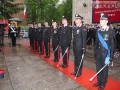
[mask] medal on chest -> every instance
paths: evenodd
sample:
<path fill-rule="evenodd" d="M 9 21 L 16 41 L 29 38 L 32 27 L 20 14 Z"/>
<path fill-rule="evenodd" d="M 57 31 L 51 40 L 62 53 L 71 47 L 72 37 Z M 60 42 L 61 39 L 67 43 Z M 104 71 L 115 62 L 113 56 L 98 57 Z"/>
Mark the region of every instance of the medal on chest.
<path fill-rule="evenodd" d="M 58 33 L 57 32 L 57 30 L 54 30 L 54 34 Z"/>
<path fill-rule="evenodd" d="M 79 34 L 80 32 L 80 30 L 77 30 L 76 34 Z"/>
<path fill-rule="evenodd" d="M 103 36 L 104 40 L 108 40 L 109 36 L 108 34 L 104 34 Z"/>

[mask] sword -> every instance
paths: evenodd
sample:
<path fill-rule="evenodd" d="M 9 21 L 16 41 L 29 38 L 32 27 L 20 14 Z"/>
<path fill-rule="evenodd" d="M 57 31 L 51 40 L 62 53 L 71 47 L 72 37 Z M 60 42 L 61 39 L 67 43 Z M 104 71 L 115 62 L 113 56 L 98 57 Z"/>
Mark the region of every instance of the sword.
<path fill-rule="evenodd" d="M 104 68 L 110 64 L 110 61 L 108 64 L 104 65 L 105 66 L 101 68 L 93 77 L 89 79 L 89 81 L 93 81 L 93 80 Z"/>
<path fill-rule="evenodd" d="M 67 52 L 67 51 L 69 47 L 68 46 L 66 50 L 65 51 L 65 52 L 62 57 L 59 61 L 57 65 L 57 67 L 58 67 L 63 58 Z"/>
<path fill-rule="evenodd" d="M 77 76 L 81 65 L 83 61 L 84 55 L 83 53 L 81 60 L 79 67 L 75 76 L 74 78 L 75 80 Z"/>

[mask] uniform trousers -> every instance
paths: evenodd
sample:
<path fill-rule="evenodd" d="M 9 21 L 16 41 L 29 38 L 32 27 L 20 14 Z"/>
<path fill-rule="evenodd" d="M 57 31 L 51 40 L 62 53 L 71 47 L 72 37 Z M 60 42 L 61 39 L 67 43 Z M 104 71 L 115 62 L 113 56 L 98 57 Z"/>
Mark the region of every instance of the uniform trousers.
<path fill-rule="evenodd" d="M 104 86 L 106 85 L 108 77 L 108 66 L 102 70 L 97 76 L 98 83 L 99 83 Z M 105 62 L 105 58 L 98 57 L 97 59 L 96 57 L 96 67 L 97 73 L 103 66 L 104 68 Z"/>
<path fill-rule="evenodd" d="M 42 43 L 43 45 L 42 40 L 38 40 L 38 44 L 40 49 L 39 50 L 40 54 L 41 52 L 42 54 L 44 49 Z"/>
<path fill-rule="evenodd" d="M 61 46 L 61 50 L 62 50 L 62 56 L 64 55 L 64 57 L 63 57 L 63 63 L 64 65 L 68 65 L 68 61 L 69 61 L 69 47 L 66 53 L 65 52 L 67 48 L 67 46 Z M 64 54 L 65 54 L 65 55 Z"/>
<path fill-rule="evenodd" d="M 83 64 L 83 60 L 82 63 L 81 62 L 82 55 L 83 51 L 81 50 L 75 50 L 73 51 L 74 53 L 74 70 L 77 74 L 81 74 L 82 72 Z M 80 64 L 80 62 L 81 63 L 81 67 Z M 80 69 L 79 67 L 80 66 Z M 79 69 L 79 70 L 78 71 L 78 69 Z"/>
<path fill-rule="evenodd" d="M 45 50 L 46 52 L 46 56 L 50 56 L 50 42 L 46 41 L 44 41 Z"/>
<path fill-rule="evenodd" d="M 12 41 L 12 46 L 16 46 L 16 36 L 13 36 L 11 37 Z"/>
<path fill-rule="evenodd" d="M 52 45 L 53 48 L 53 51 L 55 51 L 54 53 L 54 58 L 55 60 L 58 60 L 60 56 L 60 50 L 59 50 L 59 47 L 57 43 L 56 45 Z M 57 48 L 57 49 L 56 49 Z M 56 50 L 56 51 L 55 50 Z"/>

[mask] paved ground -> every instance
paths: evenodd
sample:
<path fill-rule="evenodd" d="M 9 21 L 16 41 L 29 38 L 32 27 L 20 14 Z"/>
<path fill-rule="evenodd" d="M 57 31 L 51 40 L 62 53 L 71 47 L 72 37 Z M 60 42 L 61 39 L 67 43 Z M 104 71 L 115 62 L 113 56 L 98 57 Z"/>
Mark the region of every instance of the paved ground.
<path fill-rule="evenodd" d="M 23 46 L 17 45 L 18 48 L 14 47 L 11 47 L 9 44 L 10 40 L 6 39 L 5 40 L 5 46 L 4 46 L 2 51 L 0 54 L 0 68 L 4 68 L 5 72 L 5 77 L 2 79 L 0 79 L 0 90 L 86 90 L 86 89 L 72 80 L 67 77 L 57 70 L 49 65 L 45 62 L 36 56 L 31 53 L 26 49 Z M 89 68 L 90 69 L 95 70 L 95 61 L 93 57 L 93 46 L 89 46 L 84 60 L 84 66 Z M 120 58 L 114 60 L 114 66 L 112 67 L 110 66 L 109 72 L 109 76 L 119 81 L 120 83 Z M 70 56 L 70 60 L 74 61 L 72 51 L 71 49 Z M 21 39 L 23 40 L 18 40 L 17 43 L 19 43 L 22 41 L 28 41 L 28 39 Z"/>

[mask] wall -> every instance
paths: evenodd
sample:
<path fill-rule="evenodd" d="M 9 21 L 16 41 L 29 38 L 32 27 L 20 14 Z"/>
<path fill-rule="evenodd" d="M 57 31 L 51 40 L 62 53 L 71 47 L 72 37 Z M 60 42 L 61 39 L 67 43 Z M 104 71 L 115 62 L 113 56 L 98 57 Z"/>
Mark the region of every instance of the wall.
<path fill-rule="evenodd" d="M 92 22 L 92 0 L 73 0 L 73 5 L 72 18 L 73 22 L 75 18 L 75 14 L 79 14 L 84 17 L 84 23 L 87 24 L 91 24 Z M 85 7 L 83 7 L 83 3 L 86 3 L 87 6 Z"/>
<path fill-rule="evenodd" d="M 19 24 L 23 26 L 24 25 L 26 25 L 26 21 L 24 19 L 24 10 L 20 11 L 19 13 L 12 15 L 12 17 L 16 17 L 22 19 L 23 21 Z M 23 5 L 19 6 L 21 7 L 24 7 L 24 3 L 25 0 L 15 0 L 14 4 L 15 3 L 23 3 Z"/>

